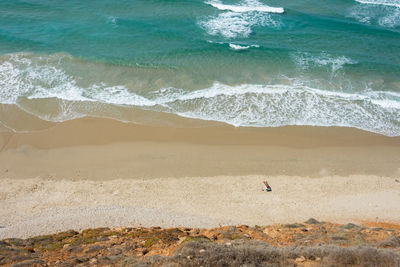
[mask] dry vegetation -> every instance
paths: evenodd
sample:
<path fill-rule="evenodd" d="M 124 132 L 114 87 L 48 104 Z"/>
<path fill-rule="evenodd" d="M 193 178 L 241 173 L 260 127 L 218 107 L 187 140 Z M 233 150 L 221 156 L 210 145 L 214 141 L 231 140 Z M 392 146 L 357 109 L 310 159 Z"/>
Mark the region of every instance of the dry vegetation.
<path fill-rule="evenodd" d="M 144 260 L 140 260 L 134 257 L 127 259 L 122 262 L 122 266 L 249 266 L 339 266 L 400 266 L 400 254 L 393 251 L 366 246 L 367 247 L 352 247 L 344 248 L 336 246 L 304 247 L 293 247 L 279 248 L 271 246 L 264 242 L 260 241 L 241 241 L 228 244 L 188 242 L 171 257 L 165 257 L 157 256 L 149 257 Z"/>
<path fill-rule="evenodd" d="M 313 218 L 301 224 L 294 224 L 250 227 L 244 225 L 205 229 L 180 228 L 162 229 L 158 227 L 148 228 L 130 228 L 112 229 L 106 228 L 88 229 L 79 233 L 72 230 L 56 234 L 23 239 L 10 238 L 0 241 L 0 265 L 11 266 L 163 266 L 400 266 L 400 227 L 396 225 L 377 225 L 361 226 L 352 224 L 342 225 L 319 222 Z"/>

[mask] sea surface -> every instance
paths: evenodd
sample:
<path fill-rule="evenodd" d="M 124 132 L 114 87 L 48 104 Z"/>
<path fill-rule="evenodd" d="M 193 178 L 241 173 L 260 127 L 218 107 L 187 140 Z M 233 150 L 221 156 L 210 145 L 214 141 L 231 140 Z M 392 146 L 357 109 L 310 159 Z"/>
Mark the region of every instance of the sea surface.
<path fill-rule="evenodd" d="M 23 0 L 0 0 L 0 104 L 4 107 L 14 105 L 27 112 L 47 121 L 63 121 L 90 115 L 134 122 L 143 121 L 146 112 L 169 113 L 184 117 L 223 122 L 237 126 L 262 127 L 276 127 L 288 125 L 335 126 L 353 127 L 390 136 L 400 136 L 400 0 L 168 0 Z M 5 125 L 7 120 L 4 113 L 0 119 Z"/>

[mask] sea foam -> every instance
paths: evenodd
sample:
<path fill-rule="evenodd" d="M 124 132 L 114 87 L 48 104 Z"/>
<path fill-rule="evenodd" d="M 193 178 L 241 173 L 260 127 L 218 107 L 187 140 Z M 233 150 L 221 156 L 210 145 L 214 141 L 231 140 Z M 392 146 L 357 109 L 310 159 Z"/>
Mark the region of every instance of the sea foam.
<path fill-rule="evenodd" d="M 284 13 L 284 9 L 281 7 L 272 7 L 265 5 L 264 5 L 257 1 L 253 0 L 248 0 L 243 3 L 240 5 L 228 5 L 224 4 L 220 1 L 212 0 L 214 1 L 208 1 L 204 3 L 211 5 L 216 8 L 220 10 L 227 10 L 235 12 L 249 12 L 256 11 L 260 12 L 279 13 Z"/>
<path fill-rule="evenodd" d="M 340 126 L 354 127 L 391 136 L 400 136 L 400 92 L 367 90 L 356 92 L 350 92 L 331 91 L 310 87 L 307 83 L 295 78 L 288 79 L 284 82 L 268 84 L 243 84 L 231 85 L 214 82 L 210 87 L 192 91 L 186 88 L 164 87 L 144 95 L 124 85 L 111 85 L 101 82 L 88 85 L 84 87 L 77 82 L 78 78 L 67 74 L 62 65 L 52 63 L 61 60 L 59 54 L 39 59 L 30 55 L 19 54 L 8 56 L 0 62 L 0 103 L 13 104 L 19 104 L 39 99 L 51 101 L 59 99 L 59 113 L 48 115 L 42 113 L 35 114 L 35 108 L 28 110 L 33 114 L 47 120 L 56 121 L 62 121 L 84 116 L 89 103 L 107 105 L 122 105 L 128 107 L 136 107 L 176 114 L 185 117 L 225 122 L 237 126 L 264 127 L 275 127 L 287 125 Z M 329 59 L 315 61 L 321 64 L 334 64 Z M 82 103 L 83 107 L 76 109 L 75 103 Z"/>
<path fill-rule="evenodd" d="M 344 56 L 334 56 L 327 54 L 329 53 L 322 52 L 315 55 L 307 52 L 298 52 L 292 54 L 292 57 L 298 66 L 303 69 L 307 69 L 315 67 L 326 66 L 330 66 L 332 73 L 337 71 L 342 68 L 346 65 L 356 64 L 358 62 Z"/>
<path fill-rule="evenodd" d="M 280 22 L 271 17 L 271 13 L 283 13 L 285 9 L 281 8 L 270 7 L 262 4 L 256 0 L 246 0 L 238 5 L 225 5 L 218 1 L 213 0 L 206 3 L 220 10 L 226 11 L 228 12 L 221 13 L 216 16 L 212 16 L 205 19 L 200 20 L 198 24 L 207 31 L 208 34 L 213 35 L 221 35 L 227 38 L 248 37 L 252 32 L 252 27 L 257 26 L 276 27 L 280 27 Z"/>
<path fill-rule="evenodd" d="M 375 23 L 383 27 L 390 28 L 400 27 L 400 0 L 378 0 L 374 1 L 368 0 L 356 0 L 357 2 L 363 4 L 361 5 L 355 6 L 351 9 L 350 16 L 355 18 L 362 23 L 369 24 Z"/>
<path fill-rule="evenodd" d="M 356 1 L 363 4 L 377 5 L 381 5 L 390 6 L 399 7 L 400 9 L 400 0 L 354 0 Z"/>
<path fill-rule="evenodd" d="M 237 44 L 229 43 L 229 47 L 233 50 L 239 50 L 237 51 L 244 50 L 248 50 L 250 48 L 257 48 L 261 46 L 257 45 L 239 45 Z"/>

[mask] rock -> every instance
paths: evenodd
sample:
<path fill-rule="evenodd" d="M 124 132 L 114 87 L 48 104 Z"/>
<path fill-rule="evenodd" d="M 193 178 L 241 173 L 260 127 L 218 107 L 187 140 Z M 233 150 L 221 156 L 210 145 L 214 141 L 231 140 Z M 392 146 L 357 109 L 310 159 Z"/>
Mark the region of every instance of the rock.
<path fill-rule="evenodd" d="M 335 235 L 330 238 L 333 240 L 346 240 L 348 239 L 342 236 L 339 236 Z"/>
<path fill-rule="evenodd" d="M 379 247 L 388 248 L 396 248 L 400 247 L 400 237 L 394 236 L 391 237 L 383 241 L 379 244 Z"/>
<path fill-rule="evenodd" d="M 108 249 L 109 253 L 111 253 L 111 255 L 118 255 L 122 254 L 122 249 L 118 248 L 110 248 L 112 249 Z"/>
<path fill-rule="evenodd" d="M 202 249 L 198 252 L 203 253 L 207 250 L 203 249 Z"/>
<path fill-rule="evenodd" d="M 361 228 L 359 226 L 352 223 L 349 223 L 341 227 L 344 229 L 347 229 L 348 230 L 356 228 Z"/>
<path fill-rule="evenodd" d="M 304 256 L 302 256 L 297 258 L 294 260 L 297 262 L 304 262 L 306 260 Z"/>
<path fill-rule="evenodd" d="M 71 253 L 78 253 L 84 250 L 83 249 L 83 248 L 79 246 L 70 246 L 66 248 L 67 251 Z"/>
<path fill-rule="evenodd" d="M 91 246 L 89 249 L 88 248 L 86 252 L 89 253 L 97 252 L 98 251 L 104 249 L 104 246 L 94 245 L 95 246 Z"/>
<path fill-rule="evenodd" d="M 308 224 L 320 224 L 320 222 L 313 218 L 308 219 L 305 223 Z"/>
<path fill-rule="evenodd" d="M 0 241 L 0 247 L 5 247 L 10 246 L 10 244 L 6 242 L 2 241 Z"/>
<path fill-rule="evenodd" d="M 34 260 L 29 260 L 19 263 L 12 265 L 12 267 L 17 267 L 34 266 L 41 266 L 45 265 L 45 262 L 41 260 L 37 259 L 32 259 Z"/>
<path fill-rule="evenodd" d="M 81 263 L 86 262 L 90 259 L 89 258 L 85 256 L 80 256 L 82 257 L 76 257 L 76 259 L 75 259 L 77 263 Z"/>
<path fill-rule="evenodd" d="M 106 236 L 100 236 L 99 238 L 98 236 L 96 240 L 99 242 L 102 242 L 110 240 L 111 239 Z"/>
<path fill-rule="evenodd" d="M 107 259 L 114 262 L 115 261 L 117 261 L 121 259 L 123 257 L 119 255 L 120 256 L 106 256 Z"/>
<path fill-rule="evenodd" d="M 285 227 L 292 228 L 300 228 L 307 227 L 305 225 L 301 224 L 286 224 Z"/>
<path fill-rule="evenodd" d="M 229 242 L 225 243 L 225 245 L 229 246 L 233 245 Z"/>
<path fill-rule="evenodd" d="M 18 246 L 20 247 L 25 245 L 25 241 L 21 239 L 17 238 L 7 238 L 9 239 L 5 239 L 4 241 L 9 244 L 14 246 Z"/>

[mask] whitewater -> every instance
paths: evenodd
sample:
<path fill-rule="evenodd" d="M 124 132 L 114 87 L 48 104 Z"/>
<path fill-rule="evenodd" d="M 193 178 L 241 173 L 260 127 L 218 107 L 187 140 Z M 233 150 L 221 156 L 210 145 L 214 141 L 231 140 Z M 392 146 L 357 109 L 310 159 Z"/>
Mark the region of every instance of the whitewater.
<path fill-rule="evenodd" d="M 239 127 L 277 127 L 292 125 L 352 127 L 390 136 L 400 136 L 400 19 L 400 2 L 396 0 L 361 0 L 345 2 L 333 1 L 324 6 L 317 1 L 301 3 L 294 1 L 264 1 L 256 0 L 224 1 L 217 0 L 178 2 L 142 2 L 118 3 L 102 0 L 97 2 L 59 1 L 38 3 L 29 1 L 25 3 L 0 1 L 0 103 L 2 107 L 13 105 L 41 119 L 51 121 L 64 121 L 86 116 L 108 117 L 129 122 L 136 122 L 137 110 L 173 114 L 187 118 L 223 122 Z M 6 125 L 11 120 L 2 112 L 0 122 Z"/>

